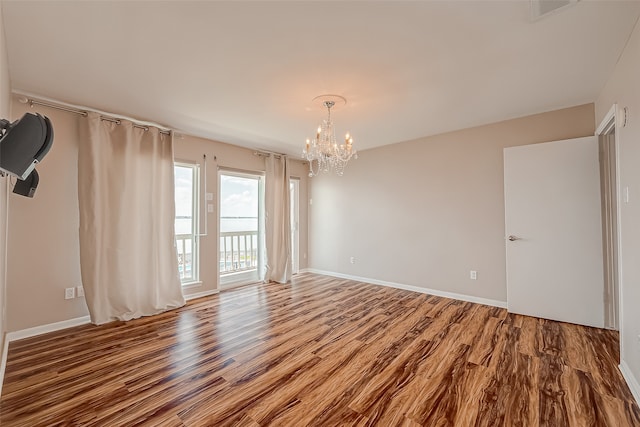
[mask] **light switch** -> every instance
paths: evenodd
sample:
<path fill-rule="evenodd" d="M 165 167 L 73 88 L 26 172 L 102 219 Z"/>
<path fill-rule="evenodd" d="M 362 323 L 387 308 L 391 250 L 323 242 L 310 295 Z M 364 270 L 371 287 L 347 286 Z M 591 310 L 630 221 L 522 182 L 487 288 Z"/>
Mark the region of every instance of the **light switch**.
<path fill-rule="evenodd" d="M 212 201 L 213 199 L 213 193 L 206 193 L 206 200 L 208 201 Z"/>
<path fill-rule="evenodd" d="M 214 211 L 214 205 L 212 204 L 207 204 L 207 209 L 208 213 L 213 213 Z"/>

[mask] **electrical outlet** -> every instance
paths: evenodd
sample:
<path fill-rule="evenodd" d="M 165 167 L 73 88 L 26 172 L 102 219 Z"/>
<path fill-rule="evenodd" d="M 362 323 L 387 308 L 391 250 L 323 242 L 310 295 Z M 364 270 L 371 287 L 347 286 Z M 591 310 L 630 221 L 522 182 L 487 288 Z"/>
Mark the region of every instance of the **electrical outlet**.
<path fill-rule="evenodd" d="M 470 272 L 470 279 L 473 280 L 477 280 L 477 272 L 478 271 L 472 270 Z"/>
<path fill-rule="evenodd" d="M 351 264 L 355 264 L 355 257 L 351 256 L 353 257 L 350 257 L 350 262 Z"/>
<path fill-rule="evenodd" d="M 79 299 L 80 298 L 85 296 L 84 291 L 84 290 L 83 286 L 77 286 L 76 289 L 76 295 Z"/>
<path fill-rule="evenodd" d="M 73 288 L 65 288 L 65 299 L 71 299 L 75 298 L 75 288 L 71 287 Z"/>

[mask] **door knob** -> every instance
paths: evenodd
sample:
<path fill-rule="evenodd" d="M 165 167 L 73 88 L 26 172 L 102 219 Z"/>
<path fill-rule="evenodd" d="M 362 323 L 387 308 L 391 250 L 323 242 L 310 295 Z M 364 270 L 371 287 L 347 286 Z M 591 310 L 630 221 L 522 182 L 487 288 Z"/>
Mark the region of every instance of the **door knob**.
<path fill-rule="evenodd" d="M 509 241 L 513 241 L 520 240 L 520 238 L 516 236 L 513 235 L 509 235 L 508 238 Z"/>

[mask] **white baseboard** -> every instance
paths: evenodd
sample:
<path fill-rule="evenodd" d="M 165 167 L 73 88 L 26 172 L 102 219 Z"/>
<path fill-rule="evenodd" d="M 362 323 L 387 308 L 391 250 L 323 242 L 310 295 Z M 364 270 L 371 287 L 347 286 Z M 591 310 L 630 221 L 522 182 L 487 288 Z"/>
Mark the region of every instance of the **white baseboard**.
<path fill-rule="evenodd" d="M 43 334 L 90 323 L 90 317 L 87 316 L 67 320 L 39 326 L 17 331 L 7 333 L 4 338 L 4 342 L 0 364 L 0 395 L 2 390 L 2 385 L 4 381 L 4 375 L 6 367 L 8 348 L 10 342 Z"/>
<path fill-rule="evenodd" d="M 3 342 L 3 346 L 0 364 L 0 395 L 1 397 L 3 382 L 4 384 L 4 377 L 6 366 L 8 351 L 8 339 L 5 334 Z"/>
<path fill-rule="evenodd" d="M 38 326 L 17 331 L 7 333 L 6 340 L 9 342 L 27 338 L 47 333 L 69 328 L 90 323 L 90 316 L 84 316 L 82 317 L 75 318 L 62 321 Z"/>
<path fill-rule="evenodd" d="M 215 290 L 210 290 L 198 292 L 190 294 L 184 296 L 185 300 L 187 301 L 212 295 L 219 293 L 219 289 L 213 289 Z"/>
<path fill-rule="evenodd" d="M 623 359 L 621 362 L 619 368 L 637 403 L 640 405 L 640 385 L 627 364 Z"/>
<path fill-rule="evenodd" d="M 47 333 L 61 330 L 90 323 L 90 316 L 82 316 L 84 317 L 75 318 L 63 321 L 38 326 L 8 333 L 5 335 L 0 362 L 0 396 L 2 391 L 2 385 L 4 381 L 9 342 L 27 338 Z M 184 296 L 186 300 L 196 299 L 218 293 L 218 290 L 209 290 Z"/>
<path fill-rule="evenodd" d="M 298 270 L 301 273 L 312 273 L 353 280 L 378 285 L 449 298 L 502 308 L 506 308 L 506 302 L 437 290 L 409 285 L 356 276 L 310 268 Z M 9 342 L 31 337 L 72 327 L 90 323 L 90 316 L 85 316 L 58 322 L 39 326 L 22 330 L 7 333 L 5 337 L 0 364 L 0 382 L 3 381 Z M 639 400 L 640 392 L 640 387 L 624 363 L 622 361 L 620 368 L 636 399 Z M 219 289 L 216 289 L 185 295 L 185 300 L 190 300 L 205 297 L 219 293 Z M 0 383 L 0 394 L 1 392 L 1 382 Z"/>
<path fill-rule="evenodd" d="M 5 339 L 5 348 L 9 342 L 32 337 L 43 334 L 90 323 L 90 315 L 57 322 L 38 326 L 17 331 L 7 333 Z M 185 300 L 189 300 L 203 297 L 218 293 L 218 290 L 209 290 L 206 291 L 185 295 Z"/>
<path fill-rule="evenodd" d="M 327 271 L 310 268 L 307 268 L 299 271 L 325 275 L 340 278 L 348 279 L 378 285 L 427 294 L 464 301 L 502 308 L 506 308 L 507 304 L 506 301 L 502 301 L 449 292 L 403 284 L 362 277 Z"/>

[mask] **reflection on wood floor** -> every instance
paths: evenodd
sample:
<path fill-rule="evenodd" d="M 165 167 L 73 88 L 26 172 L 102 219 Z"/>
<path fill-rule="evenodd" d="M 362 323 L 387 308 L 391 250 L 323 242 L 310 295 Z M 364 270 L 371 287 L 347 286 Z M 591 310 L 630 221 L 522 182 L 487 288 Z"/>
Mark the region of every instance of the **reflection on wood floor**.
<path fill-rule="evenodd" d="M 290 285 L 256 284 L 194 301 L 182 309 L 152 317 L 100 326 L 88 325 L 11 343 L 0 409 L 1 426 L 138 426 L 344 426 L 348 425 L 411 426 L 640 426 L 640 412 L 618 370 L 618 333 L 511 314 L 502 309 L 312 274 L 299 274 Z"/>

